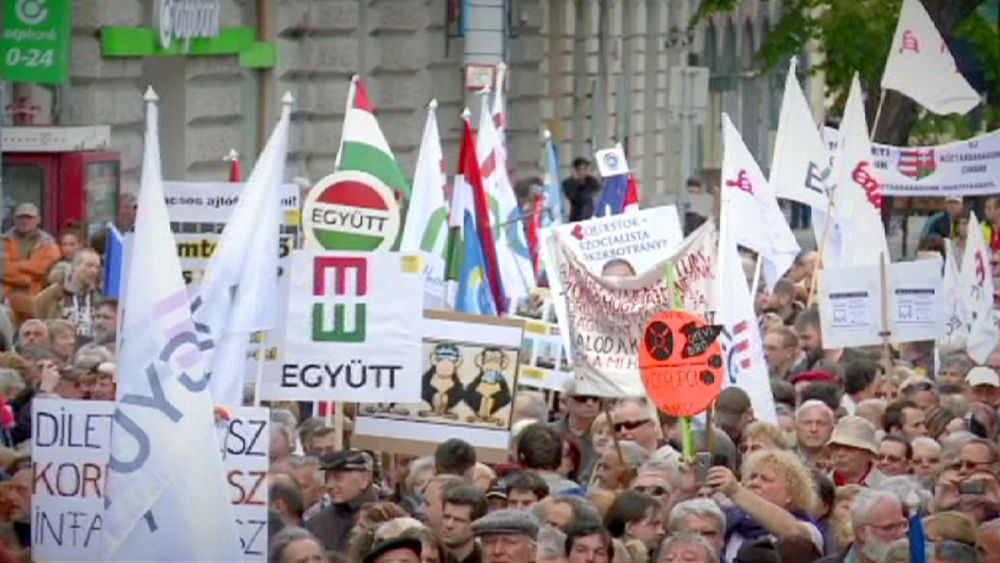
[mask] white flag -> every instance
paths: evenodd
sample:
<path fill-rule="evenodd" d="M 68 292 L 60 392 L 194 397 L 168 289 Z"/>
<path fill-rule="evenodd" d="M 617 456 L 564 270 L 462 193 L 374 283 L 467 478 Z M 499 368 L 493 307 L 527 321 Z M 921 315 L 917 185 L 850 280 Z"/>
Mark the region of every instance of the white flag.
<path fill-rule="evenodd" d="M 205 276 L 198 288 L 193 307 L 195 321 L 206 328 L 216 350 L 209 349 L 206 355 L 211 376 L 210 387 L 216 405 L 241 406 L 246 375 L 245 360 L 251 332 L 275 329 L 278 317 L 278 252 L 282 210 L 281 199 L 287 153 L 288 133 L 292 99 L 286 92 L 281 117 L 241 193 L 239 201 L 227 221 L 215 253 L 208 263 Z"/>
<path fill-rule="evenodd" d="M 919 0 L 904 0 L 881 83 L 882 88 L 895 90 L 909 97 L 932 112 L 937 114 L 966 113 L 981 102 L 981 97 L 968 83 L 957 67 L 950 50 L 930 17 Z"/>
<path fill-rule="evenodd" d="M 756 314 L 739 253 L 734 232 L 736 225 L 730 222 L 721 229 L 719 252 L 722 283 L 717 287 L 720 294 L 719 312 L 721 323 L 725 326 L 724 343 L 727 372 L 723 387 L 734 385 L 744 390 L 750 398 L 756 418 L 776 424 L 776 410 Z M 734 207 L 729 207 L 731 201 L 723 200 L 723 206 L 729 208 L 723 210 L 721 221 L 729 221 L 733 216 Z"/>
<path fill-rule="evenodd" d="M 833 195 L 835 236 L 840 240 L 839 257 L 829 252 L 826 264 L 831 267 L 845 267 L 878 264 L 884 255 L 886 261 L 891 260 L 881 218 L 881 186 L 873 161 L 871 146 L 859 80 L 855 73 L 840 127 L 841 137 L 834 161 L 836 184 Z"/>
<path fill-rule="evenodd" d="M 982 229 L 974 213 L 970 212 L 967 240 L 960 271 L 961 285 L 964 291 L 965 309 L 967 313 L 968 327 L 967 354 L 978 363 L 982 365 L 1000 340 L 1000 331 L 997 327 L 997 313 L 994 307 L 994 288 L 991 261 L 991 253 L 985 242 Z"/>
<path fill-rule="evenodd" d="M 507 173 L 506 156 L 489 107 L 489 92 L 483 92 L 482 97 L 476 151 L 480 164 L 491 211 L 490 219 L 496 242 L 496 250 L 502 285 L 513 309 L 519 301 L 527 297 L 535 285 L 534 271 L 525 233 L 523 215 L 519 206 Z"/>
<path fill-rule="evenodd" d="M 419 151 L 409 204 L 399 250 L 405 252 L 423 251 L 430 255 L 426 271 L 427 284 L 426 290 L 443 295 L 449 224 L 449 211 L 445 196 L 447 177 L 436 116 L 437 100 L 431 100 L 427 113 L 427 118 Z"/>
<path fill-rule="evenodd" d="M 723 198 L 727 200 L 730 234 L 734 241 L 761 254 L 763 259 L 763 271 L 768 290 L 780 279 L 792 264 L 800 248 L 776 200 L 774 191 L 768 183 L 755 160 L 746 147 L 739 133 L 727 115 L 723 113 L 723 129 L 724 151 L 722 167 L 722 182 Z"/>
<path fill-rule="evenodd" d="M 823 142 L 795 73 L 796 69 L 796 59 L 792 58 L 786 79 L 769 180 L 778 198 L 794 200 L 821 211 L 827 210 L 833 185 L 832 169 L 828 150 Z"/>
<path fill-rule="evenodd" d="M 946 253 L 944 265 L 944 272 L 942 293 L 944 298 L 944 309 L 942 335 L 938 340 L 938 344 L 943 352 L 964 350 L 967 342 L 968 332 L 968 314 L 965 304 L 966 287 L 962 284 L 958 266 L 955 256 L 955 250 L 949 239 L 945 239 Z"/>
<path fill-rule="evenodd" d="M 156 97 L 150 88 L 146 95 L 147 107 L 145 146 L 133 253 L 128 275 L 119 363 L 118 402 L 113 420 L 102 540 L 108 561 L 238 561 L 242 556 L 216 433 L 208 379 L 200 349 L 205 337 L 195 329 L 164 199 L 158 137 Z"/>

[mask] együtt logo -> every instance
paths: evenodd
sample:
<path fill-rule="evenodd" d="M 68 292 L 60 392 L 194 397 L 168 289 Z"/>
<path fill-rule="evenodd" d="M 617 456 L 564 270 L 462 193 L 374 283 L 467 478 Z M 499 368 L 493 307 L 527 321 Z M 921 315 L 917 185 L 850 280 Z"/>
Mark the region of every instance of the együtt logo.
<path fill-rule="evenodd" d="M 364 297 L 368 295 L 369 288 L 367 259 L 363 257 L 333 256 L 318 256 L 313 259 L 313 281 L 312 294 L 315 301 L 312 307 L 311 337 L 314 342 L 364 342 L 366 338 L 366 321 L 367 307 Z"/>
<path fill-rule="evenodd" d="M 373 251 L 390 250 L 396 242 L 400 227 L 400 210 L 392 190 L 381 181 L 370 174 L 354 171 L 341 171 L 323 178 L 311 189 L 305 201 L 303 212 L 303 220 L 307 246 L 316 249 L 356 251 Z"/>

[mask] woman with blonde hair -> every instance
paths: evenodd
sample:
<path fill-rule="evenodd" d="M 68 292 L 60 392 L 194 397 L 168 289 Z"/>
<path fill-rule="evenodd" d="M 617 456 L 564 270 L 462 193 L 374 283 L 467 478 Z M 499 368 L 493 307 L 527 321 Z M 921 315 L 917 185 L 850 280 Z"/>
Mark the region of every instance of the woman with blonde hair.
<path fill-rule="evenodd" d="M 590 429 L 591 433 L 594 452 L 599 455 L 603 454 L 608 448 L 612 447 L 613 438 L 610 420 L 607 412 L 602 412 L 593 421 Z"/>
<path fill-rule="evenodd" d="M 826 553 L 839 553 L 846 549 L 854 540 L 854 531 L 850 516 L 850 511 L 855 499 L 862 490 L 862 486 L 855 484 L 837 487 L 834 504 L 830 518 L 830 525 L 832 529 L 832 536 L 838 544 L 831 549 L 827 549 Z"/>
<path fill-rule="evenodd" d="M 744 429 L 739 447 L 741 454 L 745 456 L 760 450 L 785 450 L 791 448 L 784 433 L 777 425 L 764 421 L 757 420 L 751 423 Z"/>
<path fill-rule="evenodd" d="M 817 501 L 812 472 L 792 452 L 780 450 L 761 450 L 749 456 L 743 466 L 743 482 L 738 481 L 730 469 L 723 467 L 711 467 L 705 482 L 706 487 L 714 494 L 721 494 L 729 498 L 735 506 L 727 510 L 727 526 L 730 536 L 725 548 L 724 560 L 734 560 L 743 542 L 770 535 L 775 538 L 798 537 L 809 539 L 821 554 L 825 551 L 822 534 L 809 517 Z"/>
<path fill-rule="evenodd" d="M 938 513 L 925 517 L 923 521 L 927 540 L 931 542 L 952 541 L 961 542 L 972 546 L 976 545 L 976 524 L 967 514 L 955 511 L 947 511 Z"/>

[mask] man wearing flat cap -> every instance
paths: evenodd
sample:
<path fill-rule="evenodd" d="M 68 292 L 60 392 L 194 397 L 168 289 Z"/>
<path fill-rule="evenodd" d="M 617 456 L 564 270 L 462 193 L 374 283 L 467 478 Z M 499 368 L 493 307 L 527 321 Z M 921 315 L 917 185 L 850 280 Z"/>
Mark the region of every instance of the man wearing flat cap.
<path fill-rule="evenodd" d="M 474 535 L 481 541 L 483 563 L 536 563 L 536 540 L 539 529 L 538 521 L 530 513 L 507 509 L 489 513 L 475 521 L 472 526 Z"/>
<path fill-rule="evenodd" d="M 320 458 L 320 469 L 325 472 L 325 484 L 331 498 L 332 504 L 306 522 L 306 528 L 319 539 L 327 550 L 344 554 L 348 552 L 351 531 L 356 522 L 359 511 L 366 504 L 377 500 L 377 495 L 373 488 L 373 460 L 368 454 L 357 450 L 346 450 L 327 454 Z"/>
<path fill-rule="evenodd" d="M 420 539 L 415 536 L 402 536 L 376 542 L 363 558 L 361 563 L 420 563 L 421 559 L 422 544 Z"/>
<path fill-rule="evenodd" d="M 39 293 L 45 285 L 50 268 L 61 259 L 61 253 L 55 239 L 49 234 L 39 228 L 41 219 L 38 207 L 31 203 L 21 203 L 15 208 L 13 227 L 2 235 L 3 265 L 2 279 L 5 297 L 13 293 L 23 293 L 33 297 Z"/>

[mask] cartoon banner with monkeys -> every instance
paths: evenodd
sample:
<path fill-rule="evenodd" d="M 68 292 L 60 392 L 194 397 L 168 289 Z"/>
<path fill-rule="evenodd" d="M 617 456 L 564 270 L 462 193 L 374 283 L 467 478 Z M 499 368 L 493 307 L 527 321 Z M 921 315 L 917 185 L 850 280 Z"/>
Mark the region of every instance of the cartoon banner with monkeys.
<path fill-rule="evenodd" d="M 558 231 L 550 233 L 549 247 L 555 249 L 553 256 L 561 286 L 565 289 L 572 363 L 578 378 L 577 393 L 609 397 L 644 396 L 646 392 L 641 379 L 638 363 L 640 341 L 644 327 L 652 316 L 664 310 L 681 309 L 709 317 L 714 310 L 715 284 L 718 273 L 717 232 L 713 222 L 707 222 L 682 242 L 674 253 L 666 256 L 654 267 L 641 276 L 619 275 L 603 275 L 593 272 Z"/>
<path fill-rule="evenodd" d="M 361 406 L 353 441 L 357 446 L 417 455 L 432 453 L 437 443 L 459 435 L 482 452 L 497 452 L 500 461 L 504 461 L 518 374 L 518 357 L 523 335 L 523 321 L 439 311 L 426 311 L 422 348 L 423 366 L 420 402 L 366 404 Z"/>

